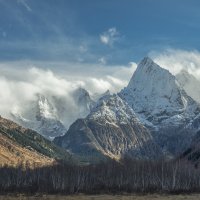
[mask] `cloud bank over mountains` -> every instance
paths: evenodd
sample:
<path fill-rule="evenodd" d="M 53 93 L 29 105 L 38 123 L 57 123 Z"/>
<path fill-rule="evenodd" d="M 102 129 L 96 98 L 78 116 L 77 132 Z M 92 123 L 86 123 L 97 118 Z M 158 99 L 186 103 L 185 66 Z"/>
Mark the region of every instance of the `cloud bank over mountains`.
<path fill-rule="evenodd" d="M 182 50 L 178 49 L 179 50 L 173 49 L 168 49 L 163 52 L 152 52 L 149 54 L 154 60 L 156 62 L 161 66 L 164 68 L 168 69 L 171 73 L 175 75 L 181 71 L 181 70 L 185 70 L 197 78 L 200 79 L 200 52 L 195 50 L 191 51 Z"/>
<path fill-rule="evenodd" d="M 136 62 L 131 62 L 125 66 L 113 66 L 106 64 L 100 64 L 66 63 L 52 63 L 40 62 L 31 64 L 31 61 L 27 62 L 23 62 L 14 62 L 0 63 L 0 111 L 1 115 L 8 117 L 10 113 L 22 109 L 24 109 L 29 102 L 35 99 L 37 94 L 42 94 L 46 96 L 58 96 L 66 99 L 67 104 L 71 105 L 72 110 L 77 109 L 72 97 L 73 91 L 81 87 L 87 89 L 91 95 L 98 93 L 103 93 L 109 89 L 112 93 L 116 93 L 126 86 L 137 66 Z M 196 51 L 188 51 L 171 49 L 163 52 L 150 52 L 149 55 L 161 66 L 169 70 L 173 74 L 175 75 L 182 70 L 186 70 L 200 80 L 200 52 Z"/>
<path fill-rule="evenodd" d="M 88 65 L 77 64 L 67 63 L 59 65 L 58 66 L 57 70 L 53 69 L 41 68 L 42 63 L 34 66 L 30 65 L 26 66 L 26 63 L 21 63 L 12 62 L 8 63 L 1 63 L 0 66 L 0 113 L 7 118 L 10 114 L 10 112 L 16 112 L 26 107 L 32 100 L 36 100 L 37 94 L 41 94 L 45 96 L 54 96 L 61 97 L 65 99 L 68 105 L 71 105 L 72 110 L 76 110 L 73 100 L 72 96 L 74 91 L 79 88 L 84 88 L 89 91 L 90 95 L 97 93 L 103 93 L 107 90 L 110 90 L 112 92 L 116 92 L 125 86 L 130 78 L 136 67 L 136 63 L 132 63 L 127 66 L 112 66 Z"/>

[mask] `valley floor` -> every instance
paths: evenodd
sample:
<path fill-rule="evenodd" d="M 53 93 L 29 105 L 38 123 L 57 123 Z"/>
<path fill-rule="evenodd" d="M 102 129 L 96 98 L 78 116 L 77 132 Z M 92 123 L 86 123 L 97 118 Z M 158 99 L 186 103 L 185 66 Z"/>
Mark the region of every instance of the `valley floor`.
<path fill-rule="evenodd" d="M 1 196 L 0 194 L 0 200 L 196 200 L 200 199 L 200 194 L 196 194 L 184 195 L 185 194 L 177 195 L 162 195 L 154 194 L 152 195 L 114 195 L 116 196 L 108 195 L 84 195 L 64 196 L 56 196 L 52 195 L 34 196 L 25 196 L 21 195 L 15 196 L 7 195 L 9 196 Z"/>

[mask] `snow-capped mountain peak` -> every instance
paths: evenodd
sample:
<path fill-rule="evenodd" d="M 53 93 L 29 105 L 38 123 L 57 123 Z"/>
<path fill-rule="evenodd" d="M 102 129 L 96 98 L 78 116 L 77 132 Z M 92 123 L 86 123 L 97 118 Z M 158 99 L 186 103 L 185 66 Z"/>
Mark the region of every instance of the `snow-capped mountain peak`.
<path fill-rule="evenodd" d="M 78 89 L 74 91 L 73 96 L 75 102 L 78 106 L 79 110 L 79 117 L 82 117 L 87 116 L 94 105 L 95 103 L 91 98 L 89 92 L 83 88 L 78 88 Z"/>
<path fill-rule="evenodd" d="M 168 70 L 162 68 L 149 58 L 145 57 L 139 64 L 129 83 L 127 87 L 122 90 L 119 94 L 133 109 L 138 114 L 140 118 L 147 119 L 155 123 L 159 123 L 161 121 L 189 110 L 188 107 L 192 107 L 189 105 L 193 104 L 191 99 L 180 86 L 175 76 L 171 74 Z"/>
<path fill-rule="evenodd" d="M 153 158 L 155 154 L 157 159 L 159 151 L 161 156 L 164 155 L 168 157 L 172 157 L 190 145 L 191 140 L 200 124 L 200 119 L 199 115 L 200 109 L 199 105 L 190 97 L 187 94 L 177 81 L 175 76 L 171 74 L 168 70 L 162 68 L 149 58 L 145 57 L 139 64 L 127 87 L 123 89 L 120 93 L 111 95 L 107 94 L 100 98 L 92 109 L 90 113 L 86 118 L 75 121 L 70 127 L 65 136 L 55 139 L 56 143 L 74 153 L 87 156 L 89 151 L 94 157 L 98 153 L 114 158 L 119 158 L 124 155 L 128 154 L 134 157 L 142 157 Z"/>
<path fill-rule="evenodd" d="M 142 93 L 146 96 L 150 95 L 157 96 L 155 95 L 161 96 L 165 96 L 169 98 L 172 94 L 172 90 L 177 88 L 177 84 L 175 80 L 175 77 L 167 70 L 162 68 L 151 60 L 150 58 L 146 57 L 140 62 L 140 63 L 137 68 L 130 81 L 127 87 L 127 89 Z"/>
<path fill-rule="evenodd" d="M 131 79 L 127 87 L 121 92 L 130 104 L 136 104 L 131 106 L 139 112 L 146 111 L 158 113 L 167 108 L 169 112 L 172 111 L 174 107 L 179 109 L 183 107 L 183 103 L 181 100 L 181 95 L 176 81 L 174 76 L 168 71 L 162 68 L 151 60 L 150 58 L 146 57 L 141 61 Z"/>
<path fill-rule="evenodd" d="M 46 97 L 40 94 L 37 95 L 38 98 L 37 103 L 37 108 L 36 106 L 37 112 L 37 114 L 36 116 L 39 120 L 42 117 L 48 119 L 57 119 L 56 112 L 56 110 Z"/>
<path fill-rule="evenodd" d="M 143 80 L 148 76 L 155 73 L 162 73 L 160 72 L 164 70 L 165 72 L 168 70 L 161 69 L 160 66 L 155 63 L 154 63 L 152 59 L 148 57 L 145 57 L 139 64 L 129 83 L 127 87 L 132 88 L 130 87 L 134 87 L 135 83 L 135 82 Z M 140 77 L 143 76 L 145 77 Z"/>
<path fill-rule="evenodd" d="M 88 118 L 93 119 L 104 119 L 102 120 L 106 122 L 104 123 L 127 123 L 128 120 L 134 116 L 134 114 L 133 110 L 129 107 L 127 103 L 122 100 L 117 94 L 112 94 L 114 95 L 111 95 L 103 97 L 97 102 L 96 107 L 92 109 L 91 113 L 89 114 Z"/>
<path fill-rule="evenodd" d="M 132 108 L 116 94 L 103 97 L 98 101 L 96 105 L 92 110 L 90 114 L 85 118 L 76 120 L 70 127 L 67 133 L 63 136 L 55 138 L 54 142 L 64 148 L 73 153 L 84 157 L 85 160 L 89 159 L 90 162 L 94 162 L 94 158 L 101 160 L 104 156 L 116 159 L 119 159 L 125 155 L 133 156 L 131 157 L 136 158 L 144 158 L 148 159 L 151 158 L 160 157 L 162 154 L 159 147 L 154 143 L 151 134 L 137 118 L 134 114 Z"/>

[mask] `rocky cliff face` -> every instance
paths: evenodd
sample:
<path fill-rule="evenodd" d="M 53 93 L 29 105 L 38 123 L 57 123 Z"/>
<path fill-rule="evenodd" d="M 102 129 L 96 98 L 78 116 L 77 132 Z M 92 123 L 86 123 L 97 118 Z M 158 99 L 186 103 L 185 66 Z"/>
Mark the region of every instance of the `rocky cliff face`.
<path fill-rule="evenodd" d="M 111 95 L 100 99 L 89 115 L 84 119 L 80 119 L 73 123 L 68 131 L 65 136 L 61 137 L 55 139 L 55 143 L 75 154 L 79 154 L 79 155 L 84 157 L 91 161 L 95 157 L 101 159 L 105 157 L 111 157 L 109 158 L 119 159 L 125 155 L 130 156 L 133 158 L 145 158 L 149 159 L 151 158 L 155 159 L 163 155 L 159 148 L 154 142 L 150 132 L 142 125 L 135 115 L 132 109 L 117 95 Z"/>
<path fill-rule="evenodd" d="M 12 119 L 18 123 L 28 128 L 35 130 L 39 133 L 51 141 L 55 136 L 60 136 L 65 134 L 70 124 L 78 118 L 87 116 L 94 105 L 94 101 L 90 97 L 89 93 L 85 89 L 79 88 L 73 92 L 71 103 L 74 105 L 69 105 L 68 101 L 64 97 L 60 97 L 50 96 L 47 97 L 41 94 L 38 94 L 36 100 L 29 103 L 26 109 L 16 112 L 12 112 Z"/>
<path fill-rule="evenodd" d="M 38 94 L 37 97 L 36 101 L 33 101 L 29 103 L 28 109 L 22 111 L 24 112 L 18 112 L 12 113 L 12 116 L 13 120 L 25 127 L 32 129 L 38 132 L 45 137 L 50 140 L 55 137 L 66 133 L 66 128 L 58 117 L 56 108 L 45 96 Z"/>
<path fill-rule="evenodd" d="M 193 137 L 200 126 L 200 116 L 199 118 L 200 109 L 199 104 L 194 101 L 185 91 L 178 82 L 175 76 L 152 61 L 150 58 L 146 57 L 140 62 L 127 87 L 123 89 L 120 93 L 113 95 L 106 95 L 99 100 L 88 116 L 73 123 L 66 135 L 55 140 L 56 143 L 76 154 L 89 155 L 96 155 L 107 156 L 113 158 L 118 159 L 126 155 L 136 158 L 145 158 L 156 159 L 163 155 L 167 157 L 174 157 L 184 150 L 189 147 Z"/>
<path fill-rule="evenodd" d="M 112 158 L 119 159 L 124 156 L 128 155 L 134 158 L 156 159 L 162 156 L 170 157 L 174 157 L 189 147 L 200 126 L 200 107 L 198 103 L 190 97 L 189 89 L 185 86 L 190 82 L 194 83 L 194 77 L 182 71 L 176 78 L 169 72 L 153 62 L 150 58 L 146 57 L 139 64 L 128 85 L 120 93 L 111 95 L 109 91 L 102 95 L 96 95 L 96 102 L 92 100 L 88 92 L 83 87 L 72 92 L 70 101 L 66 101 L 64 97 L 38 95 L 36 100 L 32 102 L 24 112 L 13 113 L 13 118 L 18 122 L 26 127 L 36 130 L 45 137 L 49 139 L 57 137 L 54 142 L 74 154 L 91 161 L 101 159 Z"/>
<path fill-rule="evenodd" d="M 141 120 L 146 120 L 154 125 L 158 125 L 161 123 L 170 123 L 170 119 L 171 117 L 174 123 L 184 121 L 187 117 L 190 118 L 195 116 L 195 113 L 198 107 L 195 101 L 190 97 L 186 93 L 180 86 L 175 77 L 168 71 L 162 68 L 151 60 L 150 58 L 146 57 L 141 61 L 131 79 L 127 87 L 122 90 L 119 94 L 133 109 L 137 113 Z"/>
<path fill-rule="evenodd" d="M 196 133 L 196 129 L 191 122 L 196 118 L 197 123 L 199 119 L 198 115 L 200 111 L 200 108 L 197 102 L 194 101 L 185 91 L 180 85 L 175 77 L 168 71 L 162 68 L 147 57 L 142 60 L 138 66 L 129 83 L 127 87 L 122 90 L 119 95 L 123 100 L 127 102 L 136 113 L 140 121 L 144 123 L 146 127 L 148 127 L 152 134 L 157 144 L 162 148 L 164 153 L 169 156 L 173 156 L 179 153 L 190 144 L 192 136 Z"/>
<path fill-rule="evenodd" d="M 13 166 L 22 163 L 26 164 L 28 162 L 32 166 L 34 165 L 38 166 L 47 165 L 52 165 L 57 159 L 61 159 L 67 162 L 74 162 L 70 155 L 67 151 L 60 148 L 56 146 L 51 142 L 47 140 L 33 130 L 27 129 L 20 126 L 12 121 L 8 120 L 4 118 L 0 117 L 0 165 L 4 165 L 7 164 Z"/>

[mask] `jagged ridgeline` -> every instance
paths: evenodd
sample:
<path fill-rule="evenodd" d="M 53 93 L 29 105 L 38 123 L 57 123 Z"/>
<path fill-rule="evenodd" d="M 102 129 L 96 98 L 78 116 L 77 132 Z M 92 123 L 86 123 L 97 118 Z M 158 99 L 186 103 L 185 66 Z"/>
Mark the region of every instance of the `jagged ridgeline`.
<path fill-rule="evenodd" d="M 28 163 L 32 165 L 38 165 L 36 166 L 46 165 L 50 165 L 57 162 L 58 160 L 62 160 L 71 163 L 75 162 L 70 154 L 66 150 L 62 149 L 46 139 L 39 134 L 32 130 L 24 128 L 13 122 L 4 118 L 0 117 L 0 150 L 1 148 L 0 155 L 0 164 L 3 165 L 7 164 L 12 166 L 17 165 L 21 163 Z"/>
<path fill-rule="evenodd" d="M 29 146 L 38 152 L 50 158 L 66 159 L 69 153 L 83 162 L 90 163 L 94 163 L 111 159 L 119 160 L 124 157 L 128 156 L 133 159 L 147 159 L 151 160 L 175 158 L 179 156 L 190 147 L 195 139 L 200 126 L 200 106 L 198 102 L 198 97 L 189 92 L 192 84 L 198 85 L 198 81 L 187 72 L 183 71 L 175 77 L 167 70 L 161 67 L 148 57 L 145 57 L 139 64 L 128 85 L 117 94 L 112 94 L 108 91 L 104 94 L 95 94 L 92 99 L 88 92 L 82 88 L 77 89 L 73 94 L 74 101 L 78 109 L 77 111 L 79 118 L 74 117 L 67 131 L 66 121 L 69 119 L 66 117 L 67 109 L 65 99 L 61 99 L 56 97 L 47 98 L 38 94 L 37 102 L 33 103 L 31 109 L 21 115 L 15 115 L 18 122 L 26 127 L 32 127 L 48 139 L 52 139 L 57 135 L 53 142 L 61 148 L 59 148 L 49 141 L 29 129 L 23 129 L 28 134 L 14 134 L 14 139 L 21 145 Z"/>
<path fill-rule="evenodd" d="M 178 81 L 178 79 L 167 70 L 154 63 L 150 58 L 145 57 L 139 64 L 130 81 L 127 87 L 117 94 L 109 94 L 100 98 L 92 109 L 88 116 L 83 119 L 79 119 L 71 125 L 67 133 L 63 136 L 55 138 L 54 142 L 60 146 L 79 156 L 88 157 L 94 157 L 98 155 L 99 158 L 106 157 L 119 159 L 127 155 L 132 158 L 145 159 L 175 158 L 189 147 L 199 128 L 200 114 L 200 106 L 184 89 Z"/>

